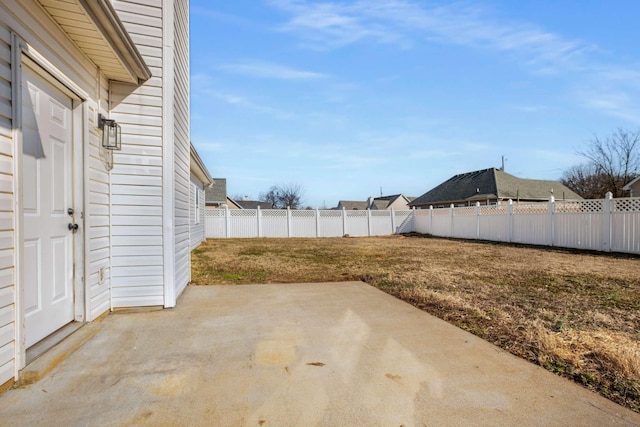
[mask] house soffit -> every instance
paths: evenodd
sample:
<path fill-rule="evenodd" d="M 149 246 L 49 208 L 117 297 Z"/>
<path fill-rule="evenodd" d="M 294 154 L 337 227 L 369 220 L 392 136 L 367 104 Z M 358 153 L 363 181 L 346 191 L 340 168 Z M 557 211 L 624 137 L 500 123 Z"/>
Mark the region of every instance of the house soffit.
<path fill-rule="evenodd" d="M 123 25 L 109 0 L 37 0 L 43 8 L 75 44 L 105 75 L 108 79 L 130 83 L 138 84 L 151 78 L 151 72 Z"/>
<path fill-rule="evenodd" d="M 213 182 L 212 178 L 206 167 L 197 152 L 192 143 L 190 146 L 190 170 L 206 187 L 210 186 Z"/>

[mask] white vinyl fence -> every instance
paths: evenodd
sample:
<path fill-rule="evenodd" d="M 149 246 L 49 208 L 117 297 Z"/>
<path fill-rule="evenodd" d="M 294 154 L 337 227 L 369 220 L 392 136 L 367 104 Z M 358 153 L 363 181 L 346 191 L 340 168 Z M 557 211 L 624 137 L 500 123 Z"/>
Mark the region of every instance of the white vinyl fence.
<path fill-rule="evenodd" d="M 481 206 L 403 211 L 381 210 L 354 211 L 338 210 L 238 210 L 207 208 L 205 214 L 207 238 L 254 237 L 339 237 L 347 234 L 354 237 L 387 235 L 414 232 L 442 237 L 463 238 L 548 246 L 640 254 L 640 198 L 609 199 L 551 202 L 546 203 L 508 204 L 489 206 Z"/>
<path fill-rule="evenodd" d="M 205 213 L 206 238 L 293 237 L 340 237 L 348 234 L 354 237 L 391 235 L 397 233 L 411 232 L 412 216 L 412 211 L 404 210 L 368 210 L 364 211 L 356 210 L 352 211 L 342 210 L 319 210 L 235 209 L 220 209 L 206 208 Z"/>
<path fill-rule="evenodd" d="M 435 236 L 485 240 L 560 247 L 640 254 L 640 198 L 629 198 L 613 199 L 609 197 L 601 200 L 553 201 L 546 203 L 514 204 L 510 202 L 506 205 L 469 207 L 420 210 L 415 211 L 412 231 Z"/>

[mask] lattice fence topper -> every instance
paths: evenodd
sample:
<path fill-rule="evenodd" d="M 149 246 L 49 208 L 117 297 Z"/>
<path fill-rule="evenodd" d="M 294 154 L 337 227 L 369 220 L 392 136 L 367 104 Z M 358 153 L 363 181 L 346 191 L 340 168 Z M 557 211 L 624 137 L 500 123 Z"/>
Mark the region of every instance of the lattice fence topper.
<path fill-rule="evenodd" d="M 506 215 L 508 212 L 508 207 L 503 205 L 494 205 L 490 206 L 481 206 L 479 210 L 479 215 Z"/>
<path fill-rule="evenodd" d="M 230 212 L 229 213 L 230 217 L 247 218 L 255 218 L 256 216 L 256 210 L 255 210 L 233 209 L 228 211 Z"/>
<path fill-rule="evenodd" d="M 455 208 L 455 215 L 458 216 L 475 216 L 477 213 L 475 205 L 474 207 L 461 207 Z"/>
<path fill-rule="evenodd" d="M 367 211 L 359 210 L 345 210 L 346 216 L 349 217 L 367 217 Z"/>
<path fill-rule="evenodd" d="M 313 210 L 292 210 L 291 213 L 292 217 L 299 218 L 315 218 L 316 214 L 317 213 Z"/>
<path fill-rule="evenodd" d="M 225 211 L 222 209 L 214 209 L 208 208 L 206 209 L 205 210 L 205 217 L 208 218 L 224 218 L 225 216 Z"/>
<path fill-rule="evenodd" d="M 587 200 L 565 201 L 555 202 L 555 213 L 595 213 L 602 212 L 605 200 Z"/>
<path fill-rule="evenodd" d="M 548 202 L 537 203 L 513 204 L 512 206 L 514 214 L 540 214 L 547 213 L 549 205 Z"/>
<path fill-rule="evenodd" d="M 614 199 L 613 202 L 614 202 L 613 209 L 616 212 L 640 212 L 640 198 L 628 198 L 626 199 Z"/>
<path fill-rule="evenodd" d="M 273 210 L 269 209 L 271 210 L 261 210 L 261 214 L 263 218 L 267 218 L 286 217 L 287 215 L 287 211 L 285 210 Z"/>
<path fill-rule="evenodd" d="M 321 211 L 320 212 L 320 217 L 329 218 L 342 218 L 342 211 L 338 210 L 323 210 Z"/>
<path fill-rule="evenodd" d="M 450 216 L 451 214 L 450 208 L 436 208 L 431 210 L 434 216 Z"/>

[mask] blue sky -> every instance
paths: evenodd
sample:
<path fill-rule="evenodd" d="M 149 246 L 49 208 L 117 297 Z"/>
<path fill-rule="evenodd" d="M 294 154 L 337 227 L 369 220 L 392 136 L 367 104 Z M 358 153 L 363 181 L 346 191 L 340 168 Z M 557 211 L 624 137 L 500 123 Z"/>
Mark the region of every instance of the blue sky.
<path fill-rule="evenodd" d="M 228 193 L 256 198 L 272 185 L 298 183 L 304 188 L 304 205 L 334 207 L 339 200 L 362 200 L 380 193 L 418 196 L 457 173 L 500 166 L 502 154 L 507 158 L 505 171 L 524 178 L 558 179 L 566 168 L 584 161 L 574 153 L 596 136 L 605 136 L 618 127 L 634 130 L 640 128 L 640 25 L 640 2 L 630 1 L 446 1 L 397 0 L 333 1 L 277 0 L 191 1 L 191 140 L 213 176 L 227 178 Z"/>

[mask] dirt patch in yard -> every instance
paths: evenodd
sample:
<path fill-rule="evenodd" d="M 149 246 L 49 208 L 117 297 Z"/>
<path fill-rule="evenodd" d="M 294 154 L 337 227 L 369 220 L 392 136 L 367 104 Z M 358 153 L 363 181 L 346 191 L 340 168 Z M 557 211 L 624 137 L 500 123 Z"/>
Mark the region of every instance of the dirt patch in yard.
<path fill-rule="evenodd" d="M 374 238 L 282 239 L 231 239 L 209 240 L 193 252 L 193 285 L 218 284 L 322 282 L 362 280 L 489 341 L 518 356 L 522 357 L 598 392 L 612 400 L 640 413 L 640 257 L 432 238 L 393 236 Z"/>

